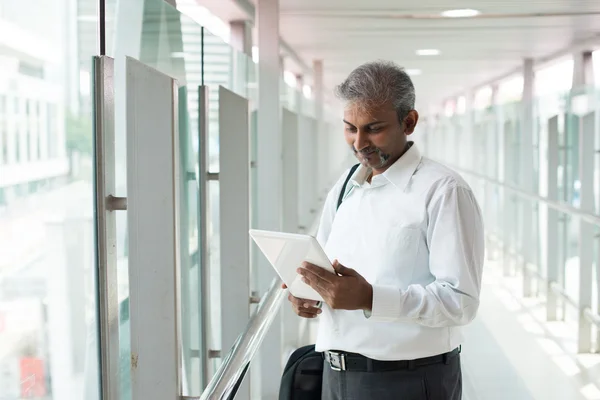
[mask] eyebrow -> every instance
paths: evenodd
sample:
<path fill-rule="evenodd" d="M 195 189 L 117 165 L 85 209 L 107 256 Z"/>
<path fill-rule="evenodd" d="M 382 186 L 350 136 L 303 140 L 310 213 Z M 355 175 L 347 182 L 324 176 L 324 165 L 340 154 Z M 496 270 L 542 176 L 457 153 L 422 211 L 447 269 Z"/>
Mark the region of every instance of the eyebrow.
<path fill-rule="evenodd" d="M 385 123 L 385 121 L 373 121 L 375 122 L 371 122 L 363 126 L 368 127 L 373 125 L 382 124 L 380 123 Z M 356 126 L 349 122 L 344 119 L 343 118 L 343 122 L 354 127 Z"/>

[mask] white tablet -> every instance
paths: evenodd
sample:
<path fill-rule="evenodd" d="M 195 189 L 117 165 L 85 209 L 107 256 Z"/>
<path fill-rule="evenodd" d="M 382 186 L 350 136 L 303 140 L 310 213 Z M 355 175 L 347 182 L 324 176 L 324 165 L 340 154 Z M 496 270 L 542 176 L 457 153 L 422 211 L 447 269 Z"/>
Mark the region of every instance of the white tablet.
<path fill-rule="evenodd" d="M 308 285 L 301 281 L 301 276 L 296 271 L 301 265 L 305 261 L 325 269 L 331 273 L 335 273 L 331 262 L 318 242 L 314 237 L 308 235 L 256 230 L 250 230 L 250 235 L 266 257 L 288 288 L 291 294 L 298 298 L 320 301 L 323 301 L 322 297 L 313 289 Z"/>

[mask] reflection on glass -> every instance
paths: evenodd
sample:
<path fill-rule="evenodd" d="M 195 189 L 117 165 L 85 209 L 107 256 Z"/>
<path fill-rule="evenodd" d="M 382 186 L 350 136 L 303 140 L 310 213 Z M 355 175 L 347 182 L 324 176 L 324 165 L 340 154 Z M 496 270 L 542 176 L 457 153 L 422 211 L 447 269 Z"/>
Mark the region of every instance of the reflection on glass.
<path fill-rule="evenodd" d="M 3 2 L 0 17 L 4 43 L 0 50 L 0 397 L 4 399 L 93 399 L 99 396 L 96 333 L 96 298 L 93 205 L 93 132 L 91 101 L 91 57 L 96 54 L 96 25 L 87 19 L 96 18 L 94 2 L 79 0 L 71 13 L 66 13 L 67 2 L 63 0 L 52 2 L 35 0 L 24 2 Z M 82 14 L 89 4 L 91 12 Z"/>

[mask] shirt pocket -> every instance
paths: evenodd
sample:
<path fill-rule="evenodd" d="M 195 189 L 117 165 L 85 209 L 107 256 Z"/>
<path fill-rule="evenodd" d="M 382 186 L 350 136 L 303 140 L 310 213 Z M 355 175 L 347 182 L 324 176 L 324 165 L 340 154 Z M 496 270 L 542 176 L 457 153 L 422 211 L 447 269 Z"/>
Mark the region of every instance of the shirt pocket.
<path fill-rule="evenodd" d="M 378 257 L 381 261 L 376 278 L 376 283 L 382 285 L 390 285 L 397 286 L 404 289 L 410 285 L 418 260 L 419 244 L 423 235 L 419 227 L 408 225 L 396 225 L 381 233 L 380 240 L 381 246 Z"/>

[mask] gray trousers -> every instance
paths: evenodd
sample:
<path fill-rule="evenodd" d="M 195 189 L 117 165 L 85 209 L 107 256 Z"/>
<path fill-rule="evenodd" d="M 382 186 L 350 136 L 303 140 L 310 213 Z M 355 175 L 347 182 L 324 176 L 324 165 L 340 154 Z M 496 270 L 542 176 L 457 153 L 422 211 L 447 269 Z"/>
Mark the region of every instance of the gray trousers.
<path fill-rule="evenodd" d="M 322 400 L 436 400 L 460 400 L 462 396 L 462 380 L 460 360 L 460 354 L 449 359 L 449 364 L 439 363 L 418 367 L 412 370 L 404 369 L 395 371 L 377 372 L 333 371 L 326 361 L 324 366 L 322 396 Z"/>

